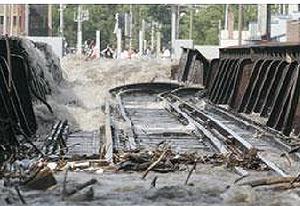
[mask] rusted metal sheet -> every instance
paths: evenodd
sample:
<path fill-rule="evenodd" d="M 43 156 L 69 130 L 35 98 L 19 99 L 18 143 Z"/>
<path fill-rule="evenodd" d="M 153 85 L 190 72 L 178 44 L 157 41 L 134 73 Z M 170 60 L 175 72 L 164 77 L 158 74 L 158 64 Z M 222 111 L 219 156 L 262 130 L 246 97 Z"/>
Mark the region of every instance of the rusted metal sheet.
<path fill-rule="evenodd" d="M 252 46 L 236 47 L 220 49 L 220 57 L 218 67 L 213 70 L 210 68 L 209 78 L 211 83 L 208 87 L 209 100 L 215 104 L 227 104 L 230 108 L 235 110 L 240 113 L 250 114 L 255 113 L 266 120 L 260 123 L 265 124 L 270 127 L 281 132 L 285 135 L 290 135 L 291 131 L 294 134 L 299 135 L 300 129 L 300 107 L 298 106 L 299 92 L 299 61 L 300 45 L 274 45 Z"/>
<path fill-rule="evenodd" d="M 208 73 L 206 81 L 206 87 L 208 91 L 210 91 L 213 83 L 213 79 L 214 80 L 217 73 L 220 62 L 220 59 L 218 58 L 216 59 L 212 59 L 210 62 L 209 68 L 208 69 Z"/>
<path fill-rule="evenodd" d="M 177 73 L 178 74 L 174 75 L 176 79 L 180 82 L 182 81 L 183 75 L 186 67 L 188 56 L 188 49 L 184 48 L 183 48 L 181 57 L 179 61 L 179 67 L 177 71 Z"/>
<path fill-rule="evenodd" d="M 252 67 L 253 65 L 251 61 L 250 64 L 245 65 L 242 70 L 238 71 L 240 72 L 237 76 L 237 77 L 239 80 L 240 81 L 235 81 L 236 85 L 236 87 L 235 92 L 234 92 L 230 102 L 229 103 L 230 107 L 236 110 L 237 108 L 241 103 L 243 95 L 245 92 L 247 85 L 248 85 L 252 70 Z"/>
<path fill-rule="evenodd" d="M 177 74 L 172 74 L 173 78 L 176 78 L 179 82 L 183 82 L 189 84 L 195 84 L 204 86 L 205 85 L 208 78 L 210 65 L 209 67 L 209 62 L 198 50 L 192 49 L 183 48 L 183 52 L 181 58 L 180 57 L 179 68 L 175 70 L 177 70 Z"/>

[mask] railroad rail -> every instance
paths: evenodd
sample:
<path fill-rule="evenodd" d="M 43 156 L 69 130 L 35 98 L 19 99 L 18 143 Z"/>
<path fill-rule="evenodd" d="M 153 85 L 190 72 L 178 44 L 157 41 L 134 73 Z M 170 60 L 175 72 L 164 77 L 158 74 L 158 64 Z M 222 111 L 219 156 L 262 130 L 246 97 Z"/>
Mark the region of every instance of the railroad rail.
<path fill-rule="evenodd" d="M 193 85 L 197 82 L 202 82 L 201 86 L 207 90 L 207 97 L 209 101 L 216 105 L 226 105 L 228 110 L 232 110 L 236 113 L 241 114 L 245 117 L 279 132 L 286 136 L 299 136 L 300 130 L 300 103 L 299 105 L 300 92 L 299 57 L 300 45 L 296 44 L 267 44 L 265 45 L 257 45 L 238 47 L 230 47 L 220 49 L 220 58 L 216 59 L 208 60 L 202 55 L 194 50 L 190 49 L 185 49 L 181 58 L 178 71 L 173 75 L 175 79 L 188 85 Z M 192 74 L 203 74 L 198 76 Z"/>
<path fill-rule="evenodd" d="M 167 83 L 153 86 L 150 84 L 140 84 L 122 87 L 112 90 L 113 98 L 117 106 L 109 115 L 111 119 L 109 122 L 112 130 L 112 152 L 117 152 L 121 150 L 134 150 L 140 148 L 153 148 L 161 142 L 166 141 L 170 142 L 172 146 L 178 153 L 191 152 L 196 152 L 200 154 L 211 154 L 215 152 L 219 152 L 225 154 L 232 151 L 242 154 L 248 152 L 255 151 L 258 158 L 277 174 L 283 176 L 296 176 L 300 170 L 299 157 L 298 153 L 291 155 L 292 159 L 291 165 L 282 154 L 287 154 L 291 148 L 286 144 L 278 140 L 274 141 L 272 133 L 265 128 L 253 125 L 247 120 L 243 120 L 236 117 L 211 104 L 205 96 L 205 90 L 198 88 L 186 88 L 173 85 L 169 87 Z"/>
<path fill-rule="evenodd" d="M 123 89 L 115 93 L 116 102 L 118 106 L 118 110 L 111 115 L 111 123 L 113 126 L 113 143 L 114 151 L 122 150 L 132 150 L 140 147 L 149 148 L 157 146 L 157 144 L 163 141 L 171 142 L 176 151 L 180 152 L 189 151 L 197 151 L 204 150 L 211 151 L 211 145 L 206 142 L 202 142 L 195 130 L 194 125 L 190 124 L 182 115 L 175 116 L 166 111 L 161 101 L 159 101 L 158 94 L 167 91 L 172 90 L 172 88 L 178 88 L 178 86 L 167 84 L 161 84 L 162 87 L 158 87 L 154 84 L 152 88 L 150 83 L 146 88 L 142 85 L 135 85 L 137 88 Z"/>

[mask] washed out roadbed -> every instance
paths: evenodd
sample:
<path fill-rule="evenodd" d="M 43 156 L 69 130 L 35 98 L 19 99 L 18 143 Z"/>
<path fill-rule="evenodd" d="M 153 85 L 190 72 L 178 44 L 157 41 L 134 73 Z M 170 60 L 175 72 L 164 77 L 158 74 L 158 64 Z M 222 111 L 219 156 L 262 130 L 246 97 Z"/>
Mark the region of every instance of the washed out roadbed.
<path fill-rule="evenodd" d="M 189 161 L 182 161 L 179 165 L 173 164 L 177 157 L 174 151 L 162 150 L 154 156 L 152 151 L 146 151 L 151 156 L 145 156 L 141 159 L 125 153 L 115 156 L 115 164 L 109 164 L 96 156 L 89 160 L 85 156 L 67 160 L 64 155 L 68 153 L 64 146 L 65 135 L 65 128 L 56 130 L 61 131 L 51 135 L 51 128 L 56 121 L 68 119 L 68 132 L 73 133 L 80 131 L 90 132 L 98 130 L 105 121 L 103 111 L 104 104 L 108 95 L 108 89 L 124 84 L 144 82 L 169 81 L 171 62 L 162 62 L 155 60 L 138 60 L 126 61 L 98 60 L 86 62 L 71 56 L 62 60 L 65 80 L 49 99 L 49 103 L 53 108 L 54 114 L 48 114 L 44 106 L 40 105 L 35 108 L 40 127 L 38 132 L 41 136 L 48 134 L 49 146 L 42 147 L 42 152 L 49 151 L 45 158 L 40 156 L 36 160 L 29 163 L 22 161 L 14 168 L 6 168 L 13 173 L 0 180 L 0 205 L 20 204 L 35 205 L 299 205 L 300 199 L 299 178 L 279 179 L 271 170 L 248 170 L 248 175 L 243 177 L 236 172 L 233 166 L 239 166 L 239 161 L 234 165 L 230 165 L 227 158 L 221 155 L 205 157 L 201 155 L 195 156 Z M 133 167 L 125 167 L 136 162 L 145 166 L 138 171 Z M 261 185 L 256 185 L 259 178 Z"/>

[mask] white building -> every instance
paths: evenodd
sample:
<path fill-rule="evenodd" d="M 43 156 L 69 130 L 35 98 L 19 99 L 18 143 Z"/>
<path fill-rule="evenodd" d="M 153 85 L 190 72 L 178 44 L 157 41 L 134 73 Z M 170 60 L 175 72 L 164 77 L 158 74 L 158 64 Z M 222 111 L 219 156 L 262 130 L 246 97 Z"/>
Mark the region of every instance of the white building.
<path fill-rule="evenodd" d="M 288 5 L 288 11 L 286 15 L 278 14 L 271 16 L 271 39 L 276 40 L 279 42 L 287 42 L 287 25 L 288 21 L 295 20 L 300 20 L 300 10 L 299 5 Z M 256 40 L 261 40 L 262 33 L 266 28 L 266 21 L 264 17 L 266 17 L 266 5 L 258 5 L 258 22 L 251 22 L 248 26 L 248 30 L 242 32 L 242 44 L 251 44 L 251 41 Z M 234 46 L 238 45 L 238 31 L 234 30 L 235 31 L 231 31 L 227 30 L 220 30 L 220 47 Z"/>

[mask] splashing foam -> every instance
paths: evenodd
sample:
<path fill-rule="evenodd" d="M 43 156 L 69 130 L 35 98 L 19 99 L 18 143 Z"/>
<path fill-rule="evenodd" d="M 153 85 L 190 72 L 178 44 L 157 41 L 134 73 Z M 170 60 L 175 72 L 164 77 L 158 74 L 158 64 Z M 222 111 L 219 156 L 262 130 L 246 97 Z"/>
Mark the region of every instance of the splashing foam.
<path fill-rule="evenodd" d="M 80 59 L 73 56 L 68 56 L 62 60 L 62 68 L 65 81 L 59 86 L 58 90 L 52 96 L 48 97 L 48 102 L 52 105 L 55 115 L 45 114 L 46 110 L 38 109 L 47 117 L 50 123 L 53 119 L 54 116 L 60 119 L 68 119 L 71 123 L 73 130 L 80 130 L 89 131 L 97 129 L 104 123 L 104 115 L 101 110 L 101 106 L 104 105 L 108 95 L 108 90 L 114 87 L 126 84 L 133 83 L 148 82 L 153 81 L 157 82 L 162 81 L 170 81 L 171 61 L 160 61 L 155 59 L 118 60 L 109 60 L 105 59 L 89 61 L 86 61 L 82 58 Z"/>

